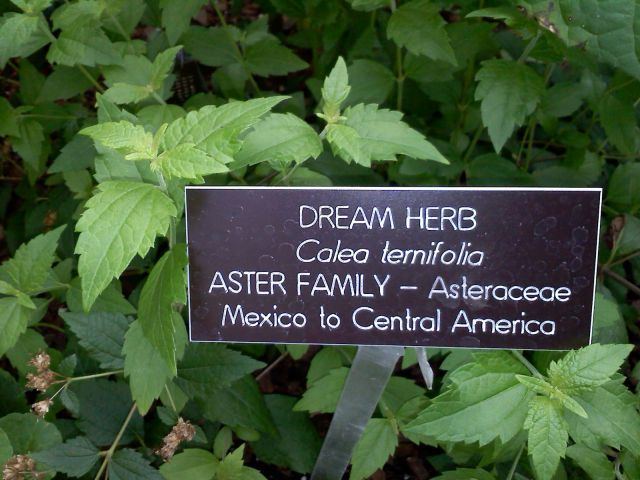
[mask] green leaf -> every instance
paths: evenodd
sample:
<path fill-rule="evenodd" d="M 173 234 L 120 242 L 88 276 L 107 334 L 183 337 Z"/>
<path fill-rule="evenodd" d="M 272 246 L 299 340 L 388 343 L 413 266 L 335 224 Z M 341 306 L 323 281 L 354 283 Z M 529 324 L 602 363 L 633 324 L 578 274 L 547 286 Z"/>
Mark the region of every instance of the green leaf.
<path fill-rule="evenodd" d="M 293 407 L 297 400 L 296 398 L 283 395 L 266 395 L 265 400 L 277 428 L 277 432 L 266 432 L 261 434 L 260 439 L 252 444 L 252 448 L 258 457 L 265 461 L 290 469 L 302 474 L 311 472 L 320 449 L 321 441 L 313 424 L 306 414 L 293 411 Z"/>
<path fill-rule="evenodd" d="M 84 129 L 80 131 L 80 134 L 91 137 L 94 141 L 108 148 L 114 149 L 125 156 L 125 158 L 134 160 L 147 159 L 152 159 L 155 155 L 153 144 L 153 135 L 145 130 L 143 126 L 139 125 L 134 125 L 127 121 L 120 121 L 118 122 L 110 122 L 100 123 Z"/>
<path fill-rule="evenodd" d="M 161 21 L 170 44 L 175 44 L 183 33 L 188 29 L 191 18 L 196 15 L 201 8 L 206 2 L 203 0 L 184 0 L 180 2 L 175 2 L 171 0 L 161 0 L 160 5 L 162 9 L 162 14 Z"/>
<path fill-rule="evenodd" d="M 592 480 L 613 480 L 615 476 L 614 466 L 603 452 L 599 450 L 595 450 L 580 444 L 575 444 L 568 447 L 566 453 L 567 457 L 571 458 Z"/>
<path fill-rule="evenodd" d="M 0 428 L 0 464 L 4 465 L 7 460 L 11 457 L 13 453 L 13 449 L 9 439 L 5 432 Z"/>
<path fill-rule="evenodd" d="M 367 152 L 363 147 L 364 143 L 358 133 L 355 129 L 347 125 L 333 123 L 327 126 L 327 131 L 326 138 L 329 143 L 334 154 L 341 157 L 348 163 L 354 162 L 368 168 L 371 164 L 371 159 Z"/>
<path fill-rule="evenodd" d="M 245 65 L 251 72 L 257 75 L 266 77 L 274 75 L 286 75 L 289 73 L 305 69 L 310 65 L 295 55 L 291 50 L 284 46 L 273 36 L 269 36 L 260 41 L 247 46 L 245 50 Z"/>
<path fill-rule="evenodd" d="M 100 458 L 99 451 L 86 437 L 76 437 L 54 447 L 34 454 L 33 457 L 37 462 L 45 465 L 56 472 L 60 472 L 72 477 L 80 477 L 90 471 L 91 469 Z"/>
<path fill-rule="evenodd" d="M 606 62 L 614 67 L 620 68 L 636 78 L 640 78 L 640 33 L 635 19 L 640 15 L 640 6 L 637 1 L 613 0 L 584 1 L 580 0 L 560 0 L 558 3 L 563 17 L 569 27 L 570 37 L 577 38 L 581 42 L 586 40 L 586 48 L 600 60 Z"/>
<path fill-rule="evenodd" d="M 108 88 L 103 95 L 105 99 L 116 104 L 120 104 L 137 103 L 149 97 L 153 91 L 148 85 L 134 85 L 122 82 L 116 82 Z"/>
<path fill-rule="evenodd" d="M 482 121 L 487 128 L 496 152 L 500 152 L 502 148 L 513 132 L 516 127 L 522 125 L 528 115 L 532 114 L 540 101 L 544 90 L 544 84 L 542 78 L 532 69 L 526 65 L 514 61 L 493 59 L 482 62 L 482 66 L 475 78 L 479 82 L 475 94 L 475 99 L 482 101 L 481 105 Z"/>
<path fill-rule="evenodd" d="M 257 124 L 254 129 L 245 138 L 241 149 L 236 156 L 232 165 L 234 169 L 257 164 L 266 161 L 273 161 L 285 166 L 293 162 L 301 163 L 310 158 L 317 158 L 322 151 L 322 143 L 316 132 L 305 122 L 294 115 L 290 114 L 271 114 Z"/>
<path fill-rule="evenodd" d="M 447 471 L 436 477 L 433 477 L 433 480 L 494 480 L 497 478 L 485 470 L 477 468 L 478 469 L 464 468 L 459 468 L 452 471 Z"/>
<path fill-rule="evenodd" d="M 18 122 L 19 114 L 12 106 L 10 102 L 5 97 L 0 97 L 0 135 L 4 135 L 19 136 Z"/>
<path fill-rule="evenodd" d="M 426 56 L 434 60 L 441 60 L 456 65 L 456 59 L 447 34 L 444 28 L 445 22 L 439 12 L 439 7 L 427 0 L 414 0 L 404 4 L 392 13 L 387 26 L 387 36 L 393 40 L 399 47 L 405 47 L 413 54 Z"/>
<path fill-rule="evenodd" d="M 27 57 L 47 44 L 50 40 L 46 34 L 49 30 L 45 22 L 38 16 L 19 13 L 5 13 L 0 19 L 0 66 L 4 66 L 9 59 L 13 57 Z"/>
<path fill-rule="evenodd" d="M 230 156 L 238 152 L 240 145 L 237 137 L 252 126 L 265 114 L 287 97 L 274 97 L 254 99 L 242 102 L 231 102 L 221 106 L 206 106 L 197 111 L 191 112 L 185 117 L 172 122 L 168 127 L 163 138 L 163 146 L 165 150 L 169 150 L 181 144 L 189 143 L 217 159 L 220 154 Z M 224 163 L 231 162 L 230 157 Z"/>
<path fill-rule="evenodd" d="M 160 90 L 164 81 L 171 72 L 173 68 L 175 59 L 178 53 L 182 50 L 182 46 L 176 46 L 164 50 L 157 54 L 153 62 L 151 76 L 149 84 L 153 90 Z"/>
<path fill-rule="evenodd" d="M 152 169 L 160 170 L 167 178 L 183 178 L 193 180 L 199 183 L 204 182 L 203 176 L 219 173 L 223 173 L 230 170 L 224 163 L 226 159 L 223 155 L 216 158 L 197 148 L 193 144 L 185 143 L 162 153 L 152 164 Z"/>
<path fill-rule="evenodd" d="M 243 445 L 227 456 L 219 463 L 215 479 L 218 480 L 265 480 L 267 479 L 256 470 L 243 465 L 243 459 L 244 445 Z"/>
<path fill-rule="evenodd" d="M 121 449 L 116 451 L 108 465 L 108 478 L 112 480 L 160 480 L 163 478 L 158 471 L 150 465 L 150 462 L 146 459 L 137 451 L 130 449 Z"/>
<path fill-rule="evenodd" d="M 102 312 L 85 314 L 60 311 L 59 314 L 77 337 L 81 346 L 86 349 L 90 356 L 99 362 L 101 369 L 121 369 L 124 365 L 122 352 L 126 330 L 130 327 L 131 320 L 122 314 Z"/>
<path fill-rule="evenodd" d="M 149 341 L 143 333 L 139 321 L 135 321 L 130 326 L 126 334 L 122 351 L 125 357 L 124 364 L 124 372 L 129 381 L 132 397 L 138 407 L 139 412 L 143 415 L 148 411 L 154 400 L 158 398 L 162 392 L 166 383 L 172 376 L 172 372 L 160 354 Z"/>
<path fill-rule="evenodd" d="M 607 382 L 618 370 L 633 348 L 633 345 L 606 345 L 594 344 L 586 347 L 568 352 L 563 358 L 550 364 L 548 374 L 551 383 L 565 392 L 570 393 L 594 388 Z"/>
<path fill-rule="evenodd" d="M 551 399 L 537 395 L 531 402 L 529 411 L 524 426 L 528 431 L 528 451 L 537 477 L 541 480 L 550 480 L 557 469 L 561 458 L 564 458 L 567 445 L 568 436 L 567 427 L 558 407 Z"/>
<path fill-rule="evenodd" d="M 30 413 L 11 413 L 1 418 L 0 419 L 0 429 L 6 434 L 10 441 L 13 449 L 13 454 L 27 454 L 49 449 L 62 442 L 61 436 L 57 428 L 51 423 L 45 421 Z"/>
<path fill-rule="evenodd" d="M 445 164 L 449 163 L 431 143 L 427 141 L 423 135 L 410 127 L 402 121 L 402 112 L 384 109 L 380 109 L 374 104 L 365 105 L 361 104 L 354 107 L 350 107 L 345 110 L 346 124 L 356 130 L 360 138 L 361 147 L 372 160 L 385 161 L 397 161 L 397 155 L 406 155 L 416 159 L 437 161 Z"/>
<path fill-rule="evenodd" d="M 616 301 L 611 298 L 606 297 L 603 293 L 597 291 L 595 297 L 593 335 L 593 341 L 601 344 L 618 343 L 627 343 L 629 340 L 626 325 Z M 636 240 L 640 239 L 640 233 Z"/>
<path fill-rule="evenodd" d="M 170 461 L 164 464 L 160 468 L 160 472 L 166 480 L 212 480 L 215 476 L 217 467 L 219 463 L 216 457 L 210 452 L 200 449 L 186 449 L 182 452 L 172 457 Z"/>
<path fill-rule="evenodd" d="M 109 39 L 103 31 L 95 25 L 79 24 L 63 30 L 57 39 L 51 46 L 47 54 L 47 59 L 50 63 L 70 66 L 74 66 L 79 64 L 88 66 L 118 64 L 122 61 L 121 56 L 115 46 Z"/>
<path fill-rule="evenodd" d="M 348 72 L 344 59 L 340 56 L 335 65 L 329 74 L 325 79 L 321 90 L 324 103 L 324 114 L 330 118 L 335 117 L 338 113 L 341 105 L 347 98 L 351 89 L 349 85 Z"/>
<path fill-rule="evenodd" d="M 323 413 L 331 413 L 335 411 L 339 398 L 344 386 L 349 369 L 345 367 L 341 367 L 330 371 L 327 375 L 320 379 L 315 381 L 305 392 L 302 397 L 294 407 L 294 411 L 305 411 Z"/>
<path fill-rule="evenodd" d="M 395 76 L 387 67 L 377 62 L 365 59 L 356 59 L 348 68 L 348 76 L 351 87 L 350 93 L 345 101 L 347 105 L 355 105 L 361 103 L 374 103 L 381 104 L 385 102 L 394 86 L 396 82 Z"/>
<path fill-rule="evenodd" d="M 405 431 L 441 441 L 471 443 L 478 441 L 482 447 L 498 437 L 504 443 L 511 439 L 521 431 L 532 395 L 526 387 L 518 382 L 515 376 L 516 373 L 526 374 L 524 367 L 507 352 L 493 352 L 474 355 L 474 361 L 466 364 L 452 372 L 449 378 L 451 385 L 445 392 L 441 394 L 414 420 L 406 426 Z"/>
<path fill-rule="evenodd" d="M 623 446 L 636 455 L 640 455 L 640 438 L 637 434 L 640 430 L 640 415 L 637 410 L 637 400 L 634 396 L 622 383 L 623 377 L 619 376 L 613 380 L 594 389 L 578 393 L 574 396 L 587 413 L 588 418 L 584 419 L 570 412 L 565 412 L 565 417 L 569 425 L 569 431 L 573 439 L 595 449 L 600 449 L 602 442 L 617 449 Z"/>
<path fill-rule="evenodd" d="M 57 100 L 65 100 L 76 96 L 82 93 L 86 90 L 92 87 L 91 81 L 84 76 L 78 69 L 65 66 L 58 66 L 51 74 L 47 76 L 42 88 L 38 96 L 38 102 L 41 103 L 51 102 Z"/>
<path fill-rule="evenodd" d="M 393 455 L 398 444 L 398 436 L 397 427 L 394 420 L 383 418 L 373 418 L 368 421 L 361 437 L 355 446 L 351 461 L 352 467 L 349 480 L 359 480 L 368 478 L 376 471 L 384 466 L 390 456 Z"/>
<path fill-rule="evenodd" d="M 26 331 L 28 322 L 31 317 L 33 310 L 23 305 L 17 297 L 2 297 L 0 300 L 0 356 L 4 355 L 7 351 L 15 345 L 21 334 Z"/>
<path fill-rule="evenodd" d="M 18 248 L 13 258 L 0 265 L 0 279 L 9 283 L 22 292 L 29 294 L 36 294 L 43 286 L 51 273 L 51 268 L 54 261 L 59 238 L 66 226 L 62 226 L 43 234 L 39 235 Z"/>
<path fill-rule="evenodd" d="M 86 204 L 87 208 L 77 223 L 76 228 L 80 233 L 75 252 L 80 255 L 78 269 L 82 282 L 83 304 L 85 310 L 90 309 L 95 300 L 114 278 L 121 274 L 136 254 L 144 256 L 153 245 L 156 235 L 165 233 L 169 226 L 169 218 L 177 214 L 175 206 L 170 198 L 153 185 L 123 181 L 110 181 L 99 184 L 99 193 L 93 196 Z"/>
<path fill-rule="evenodd" d="M 184 45 L 185 50 L 197 60 L 207 66 L 220 67 L 241 62 L 234 40 L 233 27 L 212 27 L 208 28 L 196 26 L 191 26 L 182 37 L 181 41 Z"/>
<path fill-rule="evenodd" d="M 610 178 L 606 199 L 610 205 L 622 211 L 635 212 L 640 208 L 640 189 L 636 188 L 640 181 L 640 163 L 634 162 L 627 162 L 617 166 Z"/>
<path fill-rule="evenodd" d="M 98 297 L 90 309 L 89 313 L 101 312 L 120 313 L 125 315 L 136 314 L 136 309 L 126 299 L 122 294 L 119 281 L 112 281 Z M 79 277 L 75 277 L 70 283 L 66 296 L 67 306 L 71 312 L 83 312 L 82 301 L 81 281 Z"/>
<path fill-rule="evenodd" d="M 141 292 L 138 308 L 138 320 L 145 336 L 160 355 L 173 375 L 176 371 L 176 353 L 177 347 L 175 322 L 180 317 L 173 308 L 174 304 L 186 305 L 186 275 L 185 268 L 187 264 L 186 248 L 185 244 L 177 244 L 160 259 L 153 268 Z"/>
<path fill-rule="evenodd" d="M 203 344 L 191 343 L 186 348 L 184 357 L 178 366 L 178 377 L 175 382 L 189 396 L 197 395 L 206 396 L 210 391 L 227 387 L 237 380 L 257 369 L 264 367 L 264 363 L 253 359 L 219 344 Z"/>
<path fill-rule="evenodd" d="M 564 407 L 576 414 L 584 418 L 587 418 L 587 414 L 579 403 L 558 387 L 553 385 L 542 379 L 534 377 L 522 375 L 516 375 L 517 380 L 532 391 L 546 396 L 553 400 L 559 401 Z"/>
<path fill-rule="evenodd" d="M 638 140 L 639 136 L 635 110 L 632 104 L 626 101 L 622 100 L 611 94 L 604 96 L 600 102 L 598 109 L 600 116 L 600 121 L 610 142 L 622 153 L 626 155 L 631 155 L 638 151 Z M 638 12 L 640 15 L 640 8 Z"/>
<path fill-rule="evenodd" d="M 307 373 L 307 385 L 309 386 L 325 376 L 332 370 L 340 367 L 346 364 L 348 358 L 345 353 L 338 350 L 343 347 L 334 347 L 326 346 L 316 353 L 310 363 Z"/>

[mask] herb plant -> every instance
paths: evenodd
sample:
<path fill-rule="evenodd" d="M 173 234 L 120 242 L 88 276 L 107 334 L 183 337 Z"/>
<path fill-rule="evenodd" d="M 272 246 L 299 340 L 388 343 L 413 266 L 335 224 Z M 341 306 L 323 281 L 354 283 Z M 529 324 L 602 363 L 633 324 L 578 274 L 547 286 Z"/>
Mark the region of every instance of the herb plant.
<path fill-rule="evenodd" d="M 640 427 L 637 350 L 640 289 L 640 140 L 637 121 L 640 98 L 640 0 L 456 0 L 259 0 L 255 2 L 186 0 L 3 0 L 0 4 L 0 80 L 5 94 L 0 100 L 0 260 L 0 458 L 4 479 L 41 478 L 179 479 L 184 480 L 291 478 L 310 472 L 354 354 L 355 348 L 257 345 L 188 344 L 185 323 L 186 292 L 183 187 L 188 184 L 243 185 L 425 185 L 602 186 L 604 190 L 593 345 L 572 352 L 430 350 L 437 377 L 434 391 L 427 391 L 415 366 L 415 353 L 408 349 L 354 452 L 349 479 L 360 480 L 384 468 L 387 478 L 494 479 L 640 479 Z"/>

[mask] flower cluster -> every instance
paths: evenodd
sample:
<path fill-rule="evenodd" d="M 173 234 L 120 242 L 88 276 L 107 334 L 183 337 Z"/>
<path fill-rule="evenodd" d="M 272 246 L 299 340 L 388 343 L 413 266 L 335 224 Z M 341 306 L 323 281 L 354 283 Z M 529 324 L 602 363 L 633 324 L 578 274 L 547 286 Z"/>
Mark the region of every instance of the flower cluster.
<path fill-rule="evenodd" d="M 37 472 L 35 462 L 32 458 L 27 455 L 13 455 L 5 464 L 2 471 L 2 480 L 19 480 L 34 479 L 39 480 L 44 478 L 45 474 L 41 472 Z"/>
<path fill-rule="evenodd" d="M 55 373 L 49 369 L 50 365 L 50 357 L 46 352 L 40 351 L 27 363 L 36 368 L 37 373 L 28 373 L 26 377 L 27 379 L 26 387 L 29 389 L 34 389 L 44 393 L 49 388 L 55 379 Z"/>
<path fill-rule="evenodd" d="M 193 439 L 196 433 L 194 426 L 189 422 L 179 418 L 177 424 L 173 426 L 171 432 L 164 437 L 162 447 L 156 450 L 156 454 L 160 455 L 164 461 L 168 461 L 174 454 L 179 445 L 184 441 L 189 441 Z"/>

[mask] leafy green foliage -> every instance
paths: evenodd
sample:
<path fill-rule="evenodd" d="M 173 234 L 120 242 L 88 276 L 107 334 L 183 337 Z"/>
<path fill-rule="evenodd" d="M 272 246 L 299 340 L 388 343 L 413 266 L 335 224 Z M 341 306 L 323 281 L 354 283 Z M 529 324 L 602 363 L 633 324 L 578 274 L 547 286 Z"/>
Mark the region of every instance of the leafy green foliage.
<path fill-rule="evenodd" d="M 412 459 L 440 479 L 555 478 L 640 478 L 640 417 L 637 400 L 637 306 L 640 277 L 640 188 L 638 2 L 621 0 L 540 2 L 399 0 L 215 2 L 189 1 L 16 0 L 0 4 L 0 136 L 0 357 L 0 466 L 28 453 L 48 477 L 135 479 L 258 479 L 279 476 L 278 468 L 306 475 L 314 467 L 325 419 L 314 415 L 334 412 L 356 349 L 348 347 L 186 344 L 184 185 L 291 185 L 604 187 L 592 345 L 572 352 L 472 352 L 468 350 L 430 352 L 437 375 L 434 392 L 425 392 L 410 353 L 392 377 L 352 457 L 351 478 L 365 478 L 382 468 L 390 478 L 406 465 L 403 458 L 393 458 L 392 474 L 386 465 L 399 442 L 427 443 L 429 453 Z M 164 438 L 177 427 L 189 430 L 169 460 Z M 48 367 L 42 373 L 29 361 L 39 352 L 48 355 Z M 31 389 L 42 374 L 41 389 Z"/>

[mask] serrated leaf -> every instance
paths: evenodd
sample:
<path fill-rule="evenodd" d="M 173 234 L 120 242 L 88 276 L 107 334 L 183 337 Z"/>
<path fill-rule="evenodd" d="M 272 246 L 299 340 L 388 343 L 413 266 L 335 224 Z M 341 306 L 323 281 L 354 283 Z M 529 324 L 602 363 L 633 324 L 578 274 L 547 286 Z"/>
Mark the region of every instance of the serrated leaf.
<path fill-rule="evenodd" d="M 166 480 L 212 480 L 215 475 L 219 461 L 211 452 L 200 449 L 185 449 L 184 451 L 172 457 L 170 461 L 164 464 L 160 468 L 160 472 Z"/>
<path fill-rule="evenodd" d="M 493 59 L 482 62 L 482 66 L 475 78 L 479 82 L 475 94 L 475 99 L 482 101 L 481 106 L 482 120 L 488 131 L 496 152 L 500 152 L 516 127 L 522 125 L 528 115 L 532 114 L 541 99 L 544 89 L 544 84 L 542 78 L 528 66 L 514 61 Z"/>
<path fill-rule="evenodd" d="M 72 477 L 80 477 L 91 470 L 91 469 L 100 458 L 99 451 L 86 437 L 76 437 L 54 447 L 50 449 L 35 453 L 32 456 L 37 462 L 45 465 L 56 472 L 60 472 Z"/>
<path fill-rule="evenodd" d="M 138 308 L 138 320 L 145 336 L 160 355 L 172 374 L 176 374 L 176 353 L 177 347 L 175 322 L 177 317 L 182 320 L 173 308 L 174 304 L 186 304 L 186 275 L 185 268 L 187 264 L 186 248 L 185 244 L 177 244 L 160 259 L 153 268 L 141 292 Z"/>
<path fill-rule="evenodd" d="M 25 244 L 21 245 L 15 253 L 14 257 L 0 265 L 0 279 L 9 283 L 22 292 L 29 294 L 35 294 L 42 288 L 51 272 L 52 264 L 54 260 L 59 238 L 66 226 L 61 226 L 49 232 L 37 236 Z"/>
<path fill-rule="evenodd" d="M 385 102 L 394 86 L 396 82 L 396 78 L 388 68 L 380 63 L 365 59 L 356 59 L 348 68 L 348 72 L 349 82 L 352 88 L 346 100 L 345 101 L 346 105 L 355 105 L 361 103 L 374 103 L 381 104 Z"/>
<path fill-rule="evenodd" d="M 13 453 L 13 449 L 10 441 L 8 437 L 4 431 L 0 428 L 0 464 L 4 465 L 7 460 L 11 457 Z"/>
<path fill-rule="evenodd" d="M 13 12 L 5 13 L 0 19 L 0 65 L 4 65 L 11 57 L 27 57 L 44 46 L 50 41 L 44 31 L 49 29 L 39 16 Z"/>
<path fill-rule="evenodd" d="M 181 38 L 184 47 L 187 52 L 204 65 L 215 67 L 220 67 L 241 62 L 242 59 L 238 56 L 238 51 L 234 43 L 233 35 L 231 27 L 212 27 L 208 28 L 196 26 L 191 26 Z"/>
<path fill-rule="evenodd" d="M 610 142 L 622 153 L 626 155 L 631 155 L 638 150 L 638 137 L 639 139 L 635 110 L 632 104 L 620 99 L 613 95 L 609 94 L 604 96 L 601 100 L 598 106 L 598 111 L 600 115 L 600 121 L 605 131 Z"/>
<path fill-rule="evenodd" d="M 148 411 L 154 400 L 158 398 L 162 392 L 167 381 L 172 377 L 172 373 L 166 362 L 145 336 L 140 325 L 139 321 L 134 321 L 130 326 L 126 334 L 122 352 L 124 356 L 124 374 L 128 378 L 133 400 L 137 403 L 139 412 L 143 415 Z"/>
<path fill-rule="evenodd" d="M 305 411 L 323 413 L 331 413 L 335 411 L 339 398 L 344 386 L 349 369 L 345 367 L 341 367 L 330 371 L 327 375 L 316 381 L 306 390 L 302 397 L 294 407 L 294 411 Z"/>
<path fill-rule="evenodd" d="M 102 312 L 86 314 L 60 311 L 59 314 L 77 337 L 81 346 L 86 349 L 90 356 L 99 362 L 102 369 L 121 369 L 124 365 L 124 360 L 122 354 L 125 334 L 130 325 L 131 320 L 122 314 Z"/>
<path fill-rule="evenodd" d="M 186 143 L 192 144 L 197 148 L 216 158 L 221 158 L 220 154 L 229 156 L 224 163 L 228 163 L 232 160 L 230 156 L 236 153 L 240 147 L 238 136 L 257 122 L 261 117 L 287 97 L 274 97 L 254 99 L 242 102 L 231 102 L 218 107 L 210 105 L 190 113 L 185 117 L 172 122 L 168 127 L 163 138 L 163 149 L 169 150 Z"/>
<path fill-rule="evenodd" d="M 372 418 L 368 422 L 363 432 L 354 449 L 351 461 L 352 467 L 349 478 L 349 480 L 361 480 L 369 477 L 377 470 L 383 467 L 391 455 L 393 455 L 398 444 L 398 434 L 396 430 L 395 421 L 384 418 Z"/>
<path fill-rule="evenodd" d="M 274 161 L 281 165 L 287 165 L 293 162 L 301 163 L 310 158 L 317 158 L 322 151 L 322 143 L 316 132 L 304 121 L 292 114 L 271 114 L 258 123 L 255 127 L 244 139 L 242 147 L 236 156 L 232 168 L 239 168 L 256 164 L 266 161 Z"/>
<path fill-rule="evenodd" d="M 595 450 L 580 444 L 575 444 L 568 447 L 566 453 L 567 457 L 571 458 L 592 480 L 613 480 L 615 477 L 614 465 L 601 450 Z"/>
<path fill-rule="evenodd" d="M 610 178 L 607 193 L 607 202 L 614 207 L 623 211 L 636 212 L 640 207 L 640 189 L 636 188 L 640 181 L 640 163 L 632 162 L 627 162 L 617 166 Z"/>
<path fill-rule="evenodd" d="M 329 74 L 325 79 L 321 90 L 324 103 L 324 114 L 331 117 L 336 116 L 339 111 L 341 103 L 346 100 L 351 89 L 349 85 L 348 72 L 344 59 L 340 56 Z"/>
<path fill-rule="evenodd" d="M 245 66 L 253 73 L 260 76 L 284 75 L 307 68 L 308 64 L 294 54 L 291 50 L 284 46 L 273 36 L 268 36 L 262 40 L 247 46 L 245 50 Z"/>
<path fill-rule="evenodd" d="M 347 108 L 344 113 L 346 117 L 345 124 L 355 129 L 361 139 L 361 147 L 372 160 L 385 161 L 397 161 L 397 155 L 406 155 L 416 159 L 437 161 L 441 163 L 449 163 L 431 143 L 420 133 L 410 127 L 402 121 L 402 113 L 392 110 L 380 109 L 374 104 L 365 105 L 361 104 L 354 107 Z"/>
<path fill-rule="evenodd" d="M 152 169 L 160 170 L 167 178 L 183 178 L 193 180 L 199 183 L 204 182 L 203 177 L 207 175 L 228 172 L 229 168 L 224 164 L 225 156 L 219 156 L 219 159 L 195 147 L 193 144 L 185 143 L 164 152 L 152 163 Z"/>
<path fill-rule="evenodd" d="M 189 26 L 191 18 L 197 14 L 200 9 L 206 2 L 203 0 L 185 0 L 181 2 L 175 2 L 171 0 L 161 0 L 160 5 L 162 9 L 162 15 L 161 20 L 170 44 L 175 44 L 183 33 L 186 31 Z"/>
<path fill-rule="evenodd" d="M 479 442 L 481 446 L 499 438 L 504 443 L 514 437 L 521 429 L 528 410 L 528 404 L 533 395 L 525 386 L 520 384 L 515 377 L 515 373 L 527 373 L 523 367 L 514 363 L 513 357 L 504 351 L 474 355 L 475 360 L 459 368 L 450 374 L 451 387 L 434 399 L 432 403 L 414 420 L 405 427 L 405 431 L 441 441 L 463 442 L 468 443 Z"/>
<path fill-rule="evenodd" d="M 129 155 L 135 155 L 136 160 L 147 158 L 148 159 L 154 158 L 155 154 L 153 147 L 153 135 L 145 130 L 143 126 L 139 125 L 135 125 L 127 121 L 121 121 L 117 122 L 110 122 L 100 123 L 83 129 L 79 133 L 90 137 L 96 142 L 108 148 L 111 148 L 126 156 Z"/>
<path fill-rule="evenodd" d="M 224 388 L 249 373 L 264 366 L 264 363 L 253 359 L 219 344 L 204 344 L 190 343 L 186 348 L 184 357 L 178 366 L 178 377 L 175 381 L 188 396 L 198 395 L 206 397 L 208 391 Z"/>
<path fill-rule="evenodd" d="M 390 17 L 387 28 L 387 36 L 393 40 L 401 47 L 405 47 L 412 53 L 418 55 L 424 55 L 434 60 L 442 60 L 455 65 L 456 61 L 455 55 L 444 27 L 445 23 L 439 12 L 439 6 L 432 3 L 428 0 L 414 0 L 400 6 Z"/>
<path fill-rule="evenodd" d="M 153 90 L 158 90 L 161 88 L 164 81 L 171 72 L 173 68 L 176 55 L 182 50 L 182 46 L 178 45 L 164 50 L 157 54 L 153 61 L 151 76 L 149 84 Z"/>
<path fill-rule="evenodd" d="M 51 46 L 47 54 L 47 59 L 50 63 L 70 66 L 81 65 L 91 66 L 117 64 L 121 62 L 121 57 L 118 51 L 114 45 L 100 28 L 95 25 L 90 25 L 81 23 L 73 26 L 62 31 L 58 38 Z"/>
<path fill-rule="evenodd" d="M 119 281 L 112 281 L 97 298 L 89 312 L 90 313 L 101 312 L 120 313 L 125 315 L 136 314 L 136 309 L 126 299 L 122 293 Z M 83 312 L 82 302 L 81 279 L 77 277 L 70 282 L 66 297 L 67 306 L 70 311 L 75 312 Z"/>
<path fill-rule="evenodd" d="M 347 125 L 333 123 L 327 126 L 327 131 L 326 138 L 329 143 L 334 154 L 340 157 L 348 163 L 353 162 L 368 167 L 372 164 L 370 156 L 364 147 L 364 143 L 358 133 L 355 129 Z"/>
<path fill-rule="evenodd" d="M 134 85 L 122 82 L 116 82 L 106 90 L 103 95 L 105 99 L 116 104 L 124 104 L 140 102 L 150 96 L 153 90 L 148 85 Z"/>
<path fill-rule="evenodd" d="M 138 452 L 134 450 L 125 448 L 116 451 L 109 463 L 108 468 L 108 478 L 112 480 L 160 480 L 163 478 L 158 471 L 150 465 L 150 461 L 146 459 Z"/>
<path fill-rule="evenodd" d="M 87 208 L 77 223 L 76 228 L 80 233 L 75 252 L 80 255 L 78 270 L 82 281 L 83 303 L 85 310 L 89 310 L 97 297 L 113 279 L 121 274 L 136 254 L 144 256 L 154 244 L 156 235 L 165 233 L 169 226 L 169 219 L 177 213 L 175 206 L 170 198 L 153 185 L 123 181 L 109 181 L 98 185 L 99 193 L 93 196 L 86 204 Z"/>
<path fill-rule="evenodd" d="M 59 431 L 53 424 L 45 421 L 30 413 L 10 413 L 0 419 L 0 430 L 4 431 L 11 443 L 14 454 L 28 454 L 32 452 L 37 452 L 51 448 L 60 443 L 62 439 Z"/>
<path fill-rule="evenodd" d="M 440 475 L 432 479 L 434 480 L 494 480 L 497 478 L 485 470 L 481 469 L 459 468 L 451 471 L 444 472 Z"/>
<path fill-rule="evenodd" d="M 566 408 L 576 414 L 584 418 L 587 418 L 587 414 L 578 402 L 577 403 L 574 399 L 557 387 L 552 385 L 545 380 L 534 377 L 522 375 L 516 375 L 517 380 L 535 393 L 539 393 L 559 402 Z"/>
<path fill-rule="evenodd" d="M 2 297 L 0 300 L 0 356 L 4 355 L 7 351 L 14 346 L 22 334 L 26 331 L 28 322 L 31 317 L 33 310 L 23 305 L 17 297 Z"/>
<path fill-rule="evenodd" d="M 557 469 L 561 458 L 564 458 L 567 445 L 568 435 L 567 428 L 559 410 L 552 400 L 541 396 L 537 396 L 530 402 L 529 411 L 524 426 L 528 431 L 528 451 L 537 477 L 541 480 L 550 480 Z"/>
<path fill-rule="evenodd" d="M 216 480 L 266 480 L 266 478 L 256 470 L 243 465 L 244 444 L 233 452 L 228 455 L 219 463 L 216 474 Z"/>
<path fill-rule="evenodd" d="M 553 385 L 568 393 L 591 389 L 606 383 L 618 370 L 625 359 L 633 349 L 633 345 L 607 345 L 593 344 L 586 347 L 568 352 L 563 358 L 550 364 L 548 372 L 550 381 Z"/>

